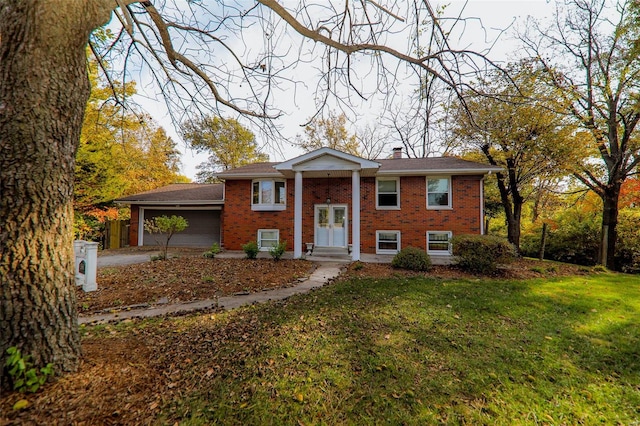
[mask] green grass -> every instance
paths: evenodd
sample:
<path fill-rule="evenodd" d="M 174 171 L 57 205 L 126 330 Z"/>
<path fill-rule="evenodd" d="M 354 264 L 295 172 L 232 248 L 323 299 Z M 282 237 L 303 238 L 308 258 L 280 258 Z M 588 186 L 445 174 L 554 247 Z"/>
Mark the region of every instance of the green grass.
<path fill-rule="evenodd" d="M 337 284 L 281 304 L 253 307 L 222 315 L 210 322 L 197 318 L 173 320 L 181 330 L 198 330 L 192 355 L 199 360 L 183 374 L 194 387 L 164 408 L 161 420 L 191 425 L 210 424 L 328 424 L 542 424 L 637 424 L 640 413 L 640 277 L 607 273 L 595 275 L 532 281 L 405 279 L 359 279 Z M 238 327 L 206 354 L 200 350 L 201 342 L 229 327 Z"/>

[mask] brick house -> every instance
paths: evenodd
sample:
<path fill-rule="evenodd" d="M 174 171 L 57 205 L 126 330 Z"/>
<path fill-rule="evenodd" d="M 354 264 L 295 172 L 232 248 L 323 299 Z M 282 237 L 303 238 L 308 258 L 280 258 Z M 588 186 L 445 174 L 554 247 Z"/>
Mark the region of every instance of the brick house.
<path fill-rule="evenodd" d="M 280 163 L 257 163 L 225 171 L 217 175 L 225 183 L 214 185 L 182 184 L 187 186 L 174 185 L 123 198 L 117 201 L 131 204 L 132 220 L 130 231 L 130 245 L 146 245 L 149 241 L 146 233 L 139 234 L 144 218 L 160 214 L 179 214 L 187 216 L 192 232 L 178 240 L 179 245 L 205 246 L 218 241 L 226 250 L 241 250 L 242 245 L 254 239 L 264 251 L 280 241 L 286 241 L 295 258 L 299 258 L 313 245 L 313 252 L 350 253 L 352 260 L 359 260 L 361 253 L 380 254 L 394 254 L 403 247 L 412 246 L 424 249 L 432 256 L 445 258 L 450 255 L 450 238 L 457 234 L 484 234 L 483 178 L 486 174 L 499 171 L 496 167 L 449 157 L 419 158 L 402 158 L 400 150 L 394 150 L 394 158 L 371 161 L 328 148 L 323 148 Z"/>
<path fill-rule="evenodd" d="M 460 234 L 483 234 L 484 219 L 483 179 L 486 174 L 501 170 L 495 167 L 450 157 L 412 159 L 402 158 L 400 150 L 394 150 L 394 158 L 372 161 L 327 148 L 322 148 L 281 163 L 262 163 L 249 165 L 219 173 L 218 177 L 225 181 L 225 200 L 222 215 L 222 241 L 225 249 L 238 250 L 248 241 L 256 240 L 262 249 L 267 249 L 279 241 L 286 241 L 295 258 L 300 257 L 313 244 L 315 250 L 350 251 L 352 260 L 359 260 L 361 253 L 394 254 L 403 247 L 412 246 L 424 249 L 432 256 L 450 256 L 450 237 Z"/>

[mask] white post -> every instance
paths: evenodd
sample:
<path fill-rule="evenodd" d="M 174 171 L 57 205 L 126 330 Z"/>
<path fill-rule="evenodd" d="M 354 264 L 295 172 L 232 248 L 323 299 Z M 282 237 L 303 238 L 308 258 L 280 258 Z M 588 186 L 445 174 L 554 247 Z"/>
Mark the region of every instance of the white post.
<path fill-rule="evenodd" d="M 302 200 L 303 185 L 302 172 L 296 170 L 295 175 L 294 206 L 294 251 L 293 255 L 295 259 L 302 258 L 302 214 L 303 198 Z"/>
<path fill-rule="evenodd" d="M 97 291 L 97 258 L 98 242 L 85 242 L 85 282 L 82 289 L 86 292 L 93 291 Z"/>
<path fill-rule="evenodd" d="M 354 170 L 352 173 L 352 251 L 351 253 L 353 262 L 360 260 L 360 184 L 360 174 L 358 170 Z"/>
<path fill-rule="evenodd" d="M 480 235 L 485 235 L 484 223 L 485 221 L 485 213 L 484 192 L 484 176 L 480 181 L 480 215 Z"/>

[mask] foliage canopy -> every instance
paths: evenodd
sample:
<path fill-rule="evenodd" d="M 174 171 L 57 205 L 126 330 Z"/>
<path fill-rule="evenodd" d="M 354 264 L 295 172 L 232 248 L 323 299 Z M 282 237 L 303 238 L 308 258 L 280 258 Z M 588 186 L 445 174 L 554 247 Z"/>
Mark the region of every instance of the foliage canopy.
<path fill-rule="evenodd" d="M 197 166 L 198 170 L 196 179 L 200 182 L 215 182 L 214 174 L 220 171 L 238 167 L 248 164 L 269 161 L 269 156 L 259 150 L 254 134 L 235 119 L 212 116 L 208 116 L 200 119 L 189 120 L 183 123 L 181 128 L 182 136 L 188 144 L 199 152 L 205 152 L 209 153 L 208 161 Z"/>

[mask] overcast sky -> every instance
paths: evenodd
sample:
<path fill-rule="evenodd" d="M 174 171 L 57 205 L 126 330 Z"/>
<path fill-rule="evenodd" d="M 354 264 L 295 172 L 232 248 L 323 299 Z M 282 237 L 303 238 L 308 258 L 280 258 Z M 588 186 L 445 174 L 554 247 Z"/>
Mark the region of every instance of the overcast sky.
<path fill-rule="evenodd" d="M 460 25 L 456 27 L 457 34 L 453 34 L 450 40 L 454 46 L 482 51 L 493 44 L 489 57 L 495 61 L 505 61 L 515 59 L 514 53 L 517 49 L 517 43 L 513 39 L 513 30 L 509 29 L 501 35 L 501 31 L 522 22 L 528 16 L 543 19 L 551 17 L 556 3 L 543 0 L 496 0 L 492 1 L 474 0 L 465 1 L 455 0 L 450 0 L 446 2 L 439 2 L 435 4 L 448 4 L 445 16 L 455 16 L 462 7 L 465 7 L 462 16 L 475 19 L 469 19 L 464 26 Z M 196 172 L 196 165 L 206 160 L 207 154 L 197 154 L 185 146 L 169 123 L 170 122 L 165 114 L 166 109 L 161 105 L 148 100 L 141 100 L 142 104 L 178 143 L 178 147 L 182 153 L 182 173 L 194 180 Z M 301 125 L 313 111 L 313 104 L 307 111 L 298 104 L 290 107 L 285 116 L 280 122 L 283 126 L 283 134 L 292 141 L 296 134 L 302 134 Z M 281 161 L 302 153 L 289 143 L 278 152 L 268 151 L 272 161 Z"/>

